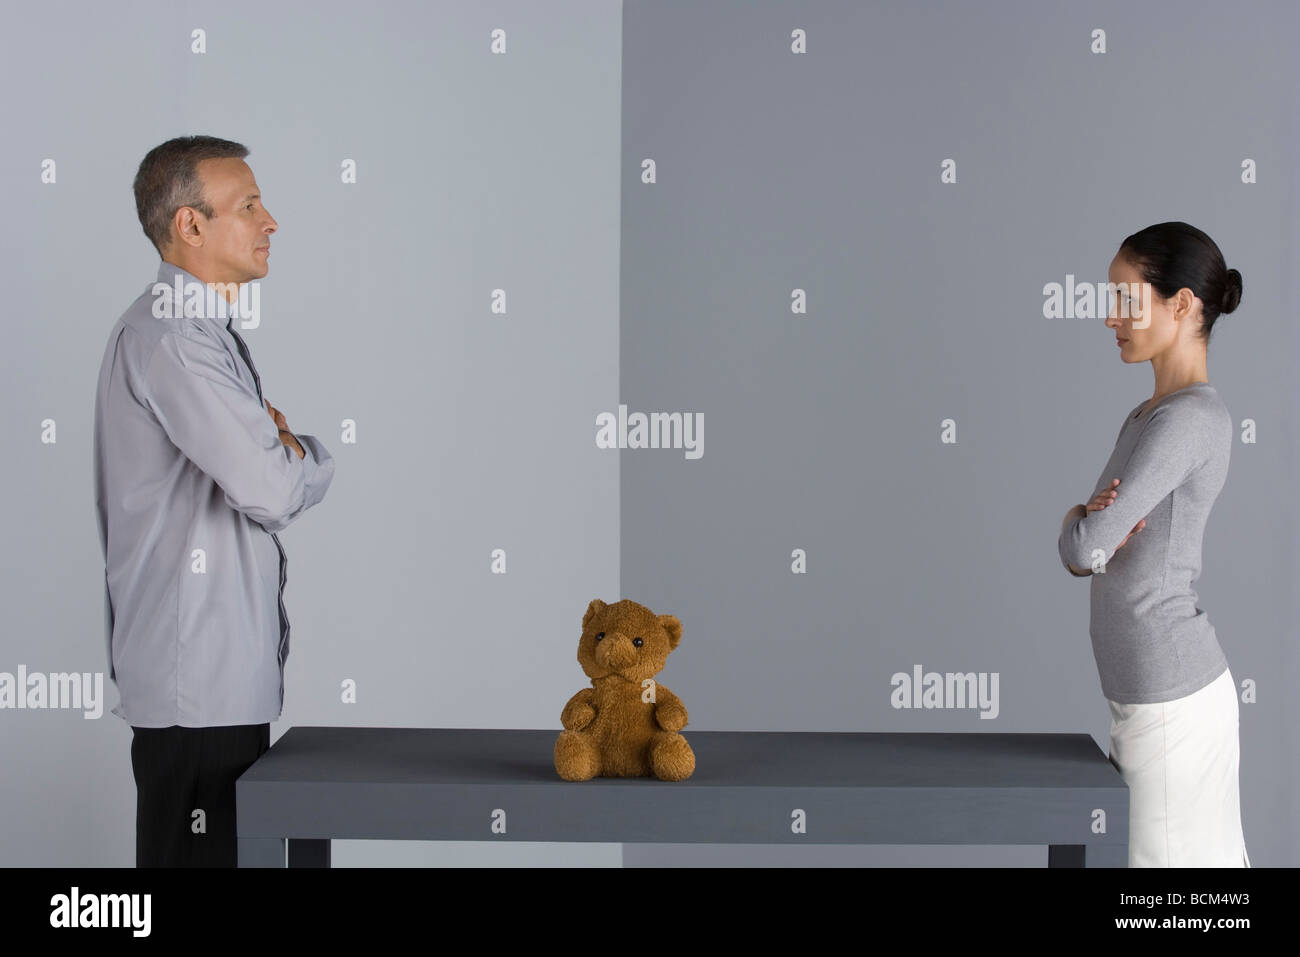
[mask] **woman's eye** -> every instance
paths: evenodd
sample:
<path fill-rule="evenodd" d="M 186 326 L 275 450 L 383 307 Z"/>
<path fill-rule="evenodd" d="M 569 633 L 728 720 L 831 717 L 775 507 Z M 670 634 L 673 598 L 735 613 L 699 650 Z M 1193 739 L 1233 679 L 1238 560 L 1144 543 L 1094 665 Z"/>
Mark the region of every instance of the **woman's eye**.
<path fill-rule="evenodd" d="M 635 637 L 632 642 L 635 647 L 641 647 L 643 644 L 643 640 L 639 637 Z"/>

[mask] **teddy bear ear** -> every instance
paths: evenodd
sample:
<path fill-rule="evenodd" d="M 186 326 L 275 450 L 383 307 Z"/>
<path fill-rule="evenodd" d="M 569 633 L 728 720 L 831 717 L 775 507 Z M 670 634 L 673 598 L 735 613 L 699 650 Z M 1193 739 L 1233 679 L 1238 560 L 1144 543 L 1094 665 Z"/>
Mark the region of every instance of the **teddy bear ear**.
<path fill-rule="evenodd" d="M 607 607 L 605 603 L 599 599 L 593 599 L 589 605 L 582 622 L 583 629 L 585 630 L 593 618 Z"/>
<path fill-rule="evenodd" d="M 682 623 L 674 616 L 669 614 L 659 615 L 657 620 L 667 633 L 669 638 L 670 650 L 675 650 L 680 641 L 682 632 Z"/>

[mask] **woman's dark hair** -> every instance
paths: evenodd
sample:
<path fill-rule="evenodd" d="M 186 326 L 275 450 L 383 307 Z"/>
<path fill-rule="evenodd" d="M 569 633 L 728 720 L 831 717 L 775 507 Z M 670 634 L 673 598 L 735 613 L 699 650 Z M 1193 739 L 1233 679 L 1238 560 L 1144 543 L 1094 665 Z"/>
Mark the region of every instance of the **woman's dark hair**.
<path fill-rule="evenodd" d="M 1127 237 L 1120 246 L 1119 254 L 1136 267 L 1160 297 L 1167 299 L 1186 286 L 1202 301 L 1203 317 L 1202 335 L 1208 344 L 1214 322 L 1220 314 L 1233 312 L 1239 304 L 1242 292 L 1242 278 L 1238 269 L 1228 269 L 1219 248 L 1208 235 L 1187 223 L 1174 221 L 1151 225 Z"/>

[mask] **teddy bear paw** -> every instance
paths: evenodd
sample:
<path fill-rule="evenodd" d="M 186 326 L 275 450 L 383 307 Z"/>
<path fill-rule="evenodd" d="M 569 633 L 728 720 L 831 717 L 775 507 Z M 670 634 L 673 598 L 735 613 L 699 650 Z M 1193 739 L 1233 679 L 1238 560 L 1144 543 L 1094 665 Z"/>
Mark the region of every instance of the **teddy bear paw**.
<path fill-rule="evenodd" d="M 695 765 L 695 755 L 684 737 L 676 732 L 658 732 L 651 741 L 651 765 L 655 776 L 663 780 L 676 781 L 685 779 L 693 773 Z"/>
<path fill-rule="evenodd" d="M 582 781 L 591 779 L 599 773 L 600 767 L 599 749 L 590 735 L 571 730 L 563 730 L 557 738 L 554 750 L 554 761 L 556 769 L 561 778 L 571 781 Z"/>

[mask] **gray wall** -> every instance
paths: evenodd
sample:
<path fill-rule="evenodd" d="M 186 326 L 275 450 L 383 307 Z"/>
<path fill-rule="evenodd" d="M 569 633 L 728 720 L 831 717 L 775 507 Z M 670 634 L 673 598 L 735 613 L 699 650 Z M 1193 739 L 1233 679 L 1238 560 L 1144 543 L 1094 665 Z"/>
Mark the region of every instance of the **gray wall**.
<path fill-rule="evenodd" d="M 137 224 L 130 183 L 146 150 L 172 136 L 202 131 L 244 142 L 268 208 L 281 224 L 262 292 L 262 326 L 245 333 L 268 397 L 296 430 L 317 434 L 338 460 L 327 498 L 281 535 L 289 563 L 284 600 L 294 626 L 282 720 L 272 725 L 273 740 L 293 725 L 556 727 L 562 705 L 585 680 L 574 656 L 583 612 L 592 597 L 618 597 L 618 457 L 594 446 L 595 413 L 617 403 L 620 4 L 602 0 L 552 3 L 219 4 L 82 5 L 76 15 L 30 4 L 4 36 L 0 69 L 10 106 L 3 164 L 5 276 L 11 334 L 4 356 L 4 499 L 9 505 L 0 671 L 108 671 L 101 633 L 103 572 L 91 494 L 91 432 L 95 379 L 110 326 L 155 274 L 158 258 Z M 69 712 L 0 711 L 0 765 L 24 771 L 2 776 L 0 864 L 133 865 L 135 800 L 128 726 L 106 712 L 118 699 L 105 681 L 106 715 L 95 722 Z M 338 843 L 335 863 L 620 863 L 620 848 Z M 58 159 L 58 184 L 40 184 L 40 161 Z M 190 30 L 206 28 L 208 53 L 190 54 Z M 58 444 L 41 445 L 39 422 L 56 419 Z M 489 53 L 492 29 L 507 29 L 507 54 Z M 506 289 L 506 316 L 490 313 L 492 289 Z M 340 681 L 357 681 L 357 704 L 340 703 Z M 358 183 L 339 182 L 344 158 L 357 161 Z M 341 443 L 342 420 L 357 421 L 357 444 Z M 507 574 L 491 574 L 491 552 L 505 549 Z"/>
<path fill-rule="evenodd" d="M 1150 368 L 1123 366 L 1101 321 L 1042 319 L 1044 283 L 1102 280 L 1119 240 L 1149 222 L 1183 218 L 1210 232 L 1246 281 L 1242 307 L 1217 327 L 1209 373 L 1236 420 L 1258 422 L 1259 443 L 1234 445 L 1230 477 L 1208 527 L 1200 592 L 1238 680 L 1258 682 L 1260 702 L 1241 706 L 1243 821 L 1255 865 L 1296 865 L 1296 606 L 1295 315 L 1287 310 L 1300 218 L 1287 184 L 1296 163 L 1295 68 L 1285 55 L 1299 18 L 1285 3 L 1124 5 L 589 2 L 332 5 L 231 3 L 196 11 L 158 1 L 128 8 L 22 9 L 0 39 L 9 149 L 0 152 L 10 336 L 3 358 L 6 529 L 0 671 L 107 671 L 101 632 L 102 570 L 90 489 L 93 384 L 109 326 L 154 274 L 157 259 L 136 222 L 129 184 L 143 152 L 168 137 L 199 131 L 241 140 L 280 230 L 262 296 L 263 326 L 247 333 L 268 398 L 339 458 L 327 499 L 282 535 L 290 564 L 285 600 L 295 628 L 279 734 L 294 724 L 557 728 L 561 705 L 585 680 L 572 656 L 588 600 L 630 597 L 683 619 L 684 637 L 663 675 L 701 729 L 1090 732 L 1104 748 L 1108 721 L 1087 642 L 1087 582 L 1066 576 L 1054 553 L 1061 515 L 1089 491 L 1125 411 L 1152 393 Z M 0 865 L 131 865 L 135 854 L 129 728 L 107 713 L 117 696 L 108 685 L 100 720 L 71 711 L 3 711 Z M 1040 864 L 1042 848 L 643 847 L 336 842 L 335 864 Z M 999 715 L 892 709 L 890 675 L 912 668 L 999 673 Z M 703 412 L 705 451 L 596 449 L 593 420 L 623 402 L 633 411 Z M 790 314 L 792 288 L 808 289 L 808 315 Z M 1109 53 L 1088 53 L 1092 28 L 1106 28 Z M 809 53 L 788 52 L 793 28 L 808 30 Z M 807 549 L 808 574 L 790 574 L 791 549 Z M 508 54 L 488 52 L 494 27 L 508 30 Z M 957 420 L 957 444 L 938 442 L 940 420 Z M 489 313 L 492 289 L 506 289 L 508 315 Z M 642 158 L 658 160 L 658 183 L 640 183 Z M 1242 158 L 1258 162 L 1259 183 L 1240 183 Z M 357 160 L 358 183 L 339 183 L 342 159 Z M 207 30 L 208 53 L 189 52 L 193 28 Z M 508 574 L 490 574 L 494 548 L 506 549 Z M 339 683 L 357 681 L 358 703 L 340 703 Z M 57 160 L 58 183 L 40 183 L 43 159 Z M 952 157 L 958 183 L 939 183 L 940 162 Z M 357 421 L 357 445 L 340 442 L 342 420 Z M 42 419 L 57 421 L 57 443 L 40 441 Z"/>
<path fill-rule="evenodd" d="M 1245 281 L 1241 308 L 1215 325 L 1209 374 L 1235 421 L 1256 420 L 1258 443 L 1234 444 L 1228 481 L 1208 524 L 1199 594 L 1238 682 L 1257 682 L 1259 703 L 1240 705 L 1242 818 L 1253 865 L 1300 863 L 1297 817 L 1296 495 L 1296 203 L 1294 4 L 774 3 L 631 0 L 624 5 L 623 215 L 620 395 L 630 410 L 703 413 L 705 454 L 691 461 L 675 448 L 623 452 L 622 592 L 684 621 L 683 641 L 662 675 L 701 729 L 1088 733 L 1105 749 L 1110 725 L 1088 638 L 1088 580 L 1068 576 L 1055 549 L 1064 512 L 1088 498 L 1126 413 L 1155 390 L 1151 365 L 1124 365 L 1102 319 L 1044 319 L 1044 284 L 1103 281 L 1122 238 L 1153 222 L 1183 219 L 1209 232 Z M 1043 848 L 627 848 L 625 863 L 1045 864 Z M 999 674 L 999 712 L 894 709 L 890 676 L 924 670 Z M 1239 165 L 1247 156 L 1258 163 L 1258 184 L 1243 185 Z M 807 290 L 808 314 L 791 314 L 792 289 Z M 1092 29 L 1105 29 L 1108 53 L 1089 52 Z M 807 54 L 791 53 L 791 30 L 806 30 Z M 941 421 L 956 420 L 956 444 L 941 443 Z M 807 551 L 807 574 L 790 571 L 795 548 Z M 941 163 L 956 160 L 956 183 L 940 183 Z M 643 159 L 655 159 L 657 183 L 642 183 Z"/>

